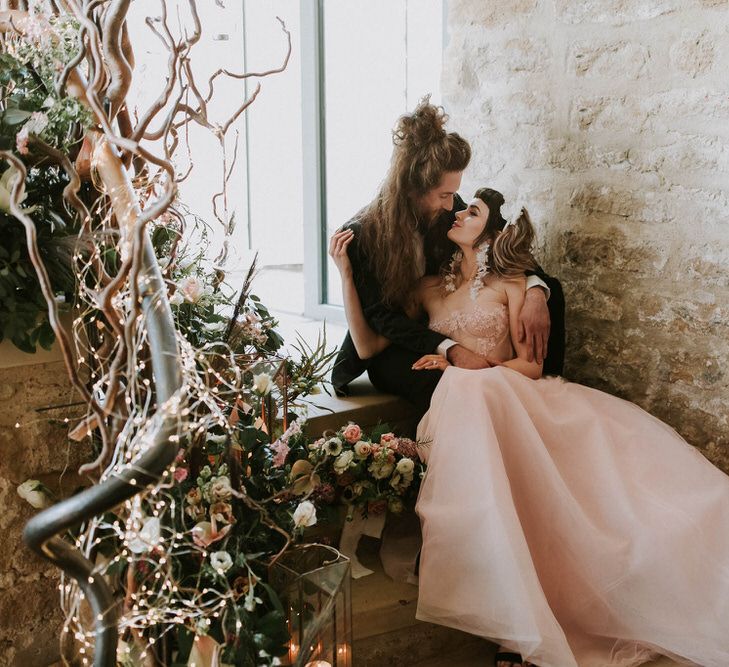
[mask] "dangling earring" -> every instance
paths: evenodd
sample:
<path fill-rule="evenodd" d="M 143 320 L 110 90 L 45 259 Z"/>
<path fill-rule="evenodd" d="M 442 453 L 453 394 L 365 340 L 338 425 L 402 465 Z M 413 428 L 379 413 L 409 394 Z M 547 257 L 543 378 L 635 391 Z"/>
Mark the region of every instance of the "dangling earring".
<path fill-rule="evenodd" d="M 480 247 L 476 254 L 476 261 L 477 271 L 471 283 L 470 294 L 472 300 L 476 300 L 477 297 L 484 284 L 489 272 L 489 261 L 490 243 L 486 243 Z"/>
<path fill-rule="evenodd" d="M 447 271 L 444 276 L 444 289 L 446 293 L 451 293 L 456 291 L 457 287 L 456 283 L 463 255 L 460 250 L 456 250 L 453 254 Z"/>

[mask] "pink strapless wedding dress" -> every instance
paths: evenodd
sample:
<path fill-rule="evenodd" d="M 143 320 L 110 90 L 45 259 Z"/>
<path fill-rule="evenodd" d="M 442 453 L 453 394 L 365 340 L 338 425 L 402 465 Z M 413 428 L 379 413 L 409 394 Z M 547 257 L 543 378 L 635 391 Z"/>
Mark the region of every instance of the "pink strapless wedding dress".
<path fill-rule="evenodd" d="M 534 381 L 506 367 L 472 371 L 448 367 L 418 428 L 418 439 L 430 441 L 422 453 L 429 466 L 416 504 L 423 530 L 417 618 L 496 640 L 542 667 L 626 667 L 641 664 L 657 654 L 708 667 L 729 667 L 729 478 L 667 426 L 628 401 L 557 378 Z M 460 313 L 433 326 L 457 341 L 466 333 L 495 342 L 509 330 L 505 307 L 493 304 L 497 312 Z"/>

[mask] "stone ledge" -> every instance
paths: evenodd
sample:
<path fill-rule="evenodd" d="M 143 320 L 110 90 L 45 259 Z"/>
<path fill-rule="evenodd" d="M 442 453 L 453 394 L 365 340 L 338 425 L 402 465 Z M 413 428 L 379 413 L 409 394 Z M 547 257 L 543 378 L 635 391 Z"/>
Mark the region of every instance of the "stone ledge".
<path fill-rule="evenodd" d="M 349 385 L 351 395 L 344 397 L 322 394 L 310 398 L 311 404 L 306 429 L 311 436 L 315 436 L 327 430 L 337 430 L 351 421 L 356 423 L 367 431 L 381 423 L 388 423 L 398 435 L 413 435 L 418 421 L 418 416 L 413 406 L 403 399 L 390 394 L 384 394 L 377 391 L 366 376 L 362 376 Z"/>

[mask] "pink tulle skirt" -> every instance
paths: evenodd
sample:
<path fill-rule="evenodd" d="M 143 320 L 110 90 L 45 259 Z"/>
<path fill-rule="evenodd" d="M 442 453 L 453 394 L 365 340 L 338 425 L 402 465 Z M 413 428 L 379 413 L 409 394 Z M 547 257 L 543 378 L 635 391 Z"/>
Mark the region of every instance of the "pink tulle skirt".
<path fill-rule="evenodd" d="M 517 651 L 540 667 L 598 667 L 639 665 L 658 654 L 707 667 L 729 667 L 729 479 L 671 429 L 636 406 L 613 396 L 559 379 L 531 380 L 505 367 L 475 371 L 448 368 L 418 429 L 418 438 L 430 441 L 422 450 L 429 467 L 416 505 L 423 531 L 417 618 L 492 639 Z"/>

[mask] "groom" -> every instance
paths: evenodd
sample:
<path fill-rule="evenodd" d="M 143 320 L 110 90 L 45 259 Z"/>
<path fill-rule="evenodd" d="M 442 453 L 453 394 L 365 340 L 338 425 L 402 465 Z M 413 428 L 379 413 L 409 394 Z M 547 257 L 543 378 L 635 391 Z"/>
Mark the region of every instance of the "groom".
<path fill-rule="evenodd" d="M 446 115 L 426 99 L 411 113 L 401 117 L 393 133 L 395 147 L 390 168 L 376 198 L 343 227 L 355 231 L 348 251 L 355 283 L 365 316 L 372 329 L 389 340 L 392 345 L 367 361 L 358 356 L 349 332 L 345 337 L 332 373 L 332 382 L 337 393 L 346 396 L 348 384 L 366 370 L 374 386 L 381 391 L 398 395 L 412 403 L 421 415 L 427 411 L 432 394 L 441 376 L 441 371 L 412 371 L 412 364 L 425 354 L 441 353 L 452 364 L 461 368 L 478 369 L 489 367 L 486 359 L 427 327 L 427 322 L 414 316 L 411 306 L 413 288 L 422 275 L 437 275 L 448 262 L 455 248 L 446 237 L 458 211 L 467 207 L 457 192 L 471 156 L 470 145 L 455 132 L 445 132 Z M 527 281 L 527 293 L 520 317 L 521 334 L 527 341 L 531 358 L 544 363 L 544 374 L 561 374 L 564 354 L 564 303 L 560 283 L 539 269 Z"/>

